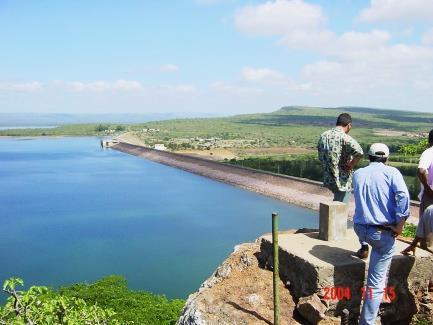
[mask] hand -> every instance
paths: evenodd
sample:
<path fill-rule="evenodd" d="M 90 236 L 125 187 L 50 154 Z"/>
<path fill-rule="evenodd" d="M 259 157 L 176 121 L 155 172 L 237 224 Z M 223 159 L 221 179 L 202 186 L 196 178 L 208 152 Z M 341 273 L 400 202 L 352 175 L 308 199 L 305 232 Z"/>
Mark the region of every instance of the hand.
<path fill-rule="evenodd" d="M 353 161 L 348 162 L 344 167 L 344 170 L 347 172 L 349 172 L 353 170 Z"/>
<path fill-rule="evenodd" d="M 429 196 L 429 197 L 433 199 L 433 189 L 429 186 L 427 187 L 425 187 L 424 192 L 425 190 L 425 194 Z"/>
<path fill-rule="evenodd" d="M 393 236 L 396 237 L 402 233 L 405 222 L 405 219 L 402 219 L 398 224 L 394 225 L 390 225 L 388 226 L 393 232 Z"/>

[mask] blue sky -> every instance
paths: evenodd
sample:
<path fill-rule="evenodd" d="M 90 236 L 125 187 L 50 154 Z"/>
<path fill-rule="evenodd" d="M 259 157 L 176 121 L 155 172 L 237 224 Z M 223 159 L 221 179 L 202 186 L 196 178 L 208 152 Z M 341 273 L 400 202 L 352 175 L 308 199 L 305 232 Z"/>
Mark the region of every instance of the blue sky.
<path fill-rule="evenodd" d="M 371 0 L 310 1 L 296 0 L 254 1 L 223 0 L 143 1 L 53 1 L 0 0 L 0 112 L 133 113 L 192 112 L 226 114 L 274 111 L 284 105 L 339 106 L 348 105 L 402 109 L 418 111 L 432 111 L 433 83 L 433 0 Z"/>

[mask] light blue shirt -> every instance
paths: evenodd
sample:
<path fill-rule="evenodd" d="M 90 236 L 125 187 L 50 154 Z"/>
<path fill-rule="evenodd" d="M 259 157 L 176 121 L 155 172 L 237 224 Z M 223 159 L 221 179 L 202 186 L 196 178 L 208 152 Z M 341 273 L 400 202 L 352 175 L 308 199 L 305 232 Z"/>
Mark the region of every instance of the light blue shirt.
<path fill-rule="evenodd" d="M 376 225 L 395 224 L 400 222 L 402 218 L 407 218 L 409 215 L 410 198 L 407 187 L 401 174 L 396 168 L 377 162 L 372 162 L 366 167 L 358 169 L 353 176 L 353 183 L 355 203 L 355 208 L 354 223 L 361 224 L 371 224 Z"/>

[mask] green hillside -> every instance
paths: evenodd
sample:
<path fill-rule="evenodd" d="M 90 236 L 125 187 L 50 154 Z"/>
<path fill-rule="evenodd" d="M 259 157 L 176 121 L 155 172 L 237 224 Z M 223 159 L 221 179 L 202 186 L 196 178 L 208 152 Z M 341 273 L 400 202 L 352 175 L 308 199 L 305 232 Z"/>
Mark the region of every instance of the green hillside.
<path fill-rule="evenodd" d="M 138 130 L 139 126 L 159 130 L 151 134 L 137 132 L 144 142 L 151 144 L 159 141 L 167 144 L 173 138 L 181 139 L 202 138 L 210 138 L 215 137 L 222 140 L 243 141 L 232 146 L 239 146 L 269 147 L 276 146 L 300 146 L 314 148 L 317 142 L 318 135 L 325 130 L 334 126 L 337 116 L 343 112 L 349 112 L 353 117 L 353 129 L 350 134 L 357 138 L 365 146 L 373 142 L 386 142 L 394 151 L 401 145 L 415 142 L 433 127 L 433 114 L 379 109 L 347 107 L 337 108 L 302 107 L 284 107 L 271 113 L 241 115 L 223 118 L 197 119 L 187 119 L 152 122 L 131 128 Z M 189 142 L 190 147 L 194 147 L 194 143 Z M 188 143 L 182 142 L 187 147 Z"/>
<path fill-rule="evenodd" d="M 406 111 L 390 110 L 356 107 L 345 107 L 329 108 L 289 106 L 291 107 L 284 107 L 277 111 L 269 114 L 258 114 L 258 116 L 252 116 L 245 122 L 249 123 L 254 122 L 261 124 L 262 123 L 281 125 L 293 124 L 314 125 L 321 126 L 335 124 L 335 118 L 341 113 L 345 112 L 352 115 L 354 122 L 354 126 L 368 128 L 383 128 L 401 131 L 420 132 L 425 132 L 425 128 L 429 128 L 433 123 L 433 114 Z"/>

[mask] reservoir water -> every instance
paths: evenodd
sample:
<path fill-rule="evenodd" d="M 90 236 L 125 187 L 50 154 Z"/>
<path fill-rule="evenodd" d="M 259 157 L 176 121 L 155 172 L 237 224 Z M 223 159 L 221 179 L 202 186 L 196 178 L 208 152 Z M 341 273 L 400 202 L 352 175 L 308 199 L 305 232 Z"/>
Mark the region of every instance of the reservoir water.
<path fill-rule="evenodd" d="M 111 273 L 126 276 L 130 287 L 169 296 L 185 298 L 198 287 L 239 243 L 252 241 L 260 235 L 271 230 L 271 211 L 279 212 L 281 229 L 319 226 L 316 212 L 292 206 L 282 202 L 179 170 L 112 150 L 102 149 L 97 138 L 2 138 L 0 145 L 0 283 L 12 276 L 22 277 L 26 284 L 56 286 L 81 282 L 91 282 Z"/>

